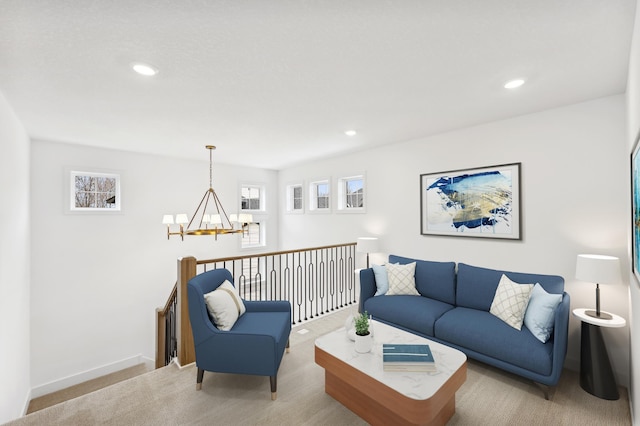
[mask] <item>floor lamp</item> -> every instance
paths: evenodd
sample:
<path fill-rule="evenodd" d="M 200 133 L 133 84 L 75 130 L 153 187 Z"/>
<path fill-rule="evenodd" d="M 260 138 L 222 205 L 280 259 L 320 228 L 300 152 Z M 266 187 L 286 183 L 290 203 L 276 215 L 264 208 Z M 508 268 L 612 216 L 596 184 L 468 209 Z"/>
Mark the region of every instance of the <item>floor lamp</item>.
<path fill-rule="evenodd" d="M 367 268 L 369 268 L 369 254 L 372 253 L 378 252 L 379 248 L 378 243 L 378 237 L 360 237 L 357 239 L 356 252 L 363 252 L 367 254 Z"/>

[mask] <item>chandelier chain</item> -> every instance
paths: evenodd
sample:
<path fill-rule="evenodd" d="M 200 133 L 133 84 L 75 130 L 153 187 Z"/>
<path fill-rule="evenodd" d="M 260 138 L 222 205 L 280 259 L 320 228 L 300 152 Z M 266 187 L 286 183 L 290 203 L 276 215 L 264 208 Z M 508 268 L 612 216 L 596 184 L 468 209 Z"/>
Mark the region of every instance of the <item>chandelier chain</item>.
<path fill-rule="evenodd" d="M 210 154 L 210 188 L 212 188 L 212 154 L 213 148 L 209 148 Z"/>

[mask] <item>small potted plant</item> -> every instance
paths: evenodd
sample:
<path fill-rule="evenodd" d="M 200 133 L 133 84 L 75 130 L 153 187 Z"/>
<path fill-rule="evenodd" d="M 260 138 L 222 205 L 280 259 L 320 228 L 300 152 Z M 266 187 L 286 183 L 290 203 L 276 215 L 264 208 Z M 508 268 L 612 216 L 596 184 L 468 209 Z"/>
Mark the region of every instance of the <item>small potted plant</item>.
<path fill-rule="evenodd" d="M 371 349 L 373 344 L 373 340 L 371 334 L 369 330 L 369 320 L 368 313 L 365 311 L 355 318 L 355 348 L 356 352 L 363 353 L 369 352 Z"/>

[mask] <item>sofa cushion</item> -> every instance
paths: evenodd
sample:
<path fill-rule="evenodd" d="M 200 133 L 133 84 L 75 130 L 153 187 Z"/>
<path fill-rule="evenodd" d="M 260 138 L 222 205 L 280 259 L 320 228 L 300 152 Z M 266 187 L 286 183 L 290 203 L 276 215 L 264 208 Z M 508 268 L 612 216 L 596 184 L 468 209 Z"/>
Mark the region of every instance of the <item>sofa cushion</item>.
<path fill-rule="evenodd" d="M 278 345 L 282 343 L 282 339 L 288 340 L 289 336 L 288 329 L 290 329 L 291 317 L 289 312 L 265 311 L 248 311 L 240 317 L 234 326 L 232 332 L 237 333 L 256 334 L 272 336 Z"/>
<path fill-rule="evenodd" d="M 421 295 L 452 305 L 456 302 L 456 285 L 455 262 L 440 262 L 419 260 L 393 255 L 389 255 L 389 263 L 395 263 L 406 264 L 416 262 L 415 276 L 416 288 Z"/>
<path fill-rule="evenodd" d="M 389 284 L 389 288 L 386 294 L 389 295 L 408 295 L 421 296 L 416 289 L 415 278 L 414 279 L 416 262 L 403 265 L 399 264 L 388 264 L 387 269 Z"/>
<path fill-rule="evenodd" d="M 562 300 L 562 294 L 549 294 L 537 283 L 531 293 L 529 304 L 526 311 L 524 321 L 525 326 L 530 330 L 535 337 L 543 343 L 547 342 L 550 336 L 553 331 L 555 314 L 555 310 Z"/>
<path fill-rule="evenodd" d="M 490 313 L 496 316 L 515 329 L 520 330 L 522 326 L 525 314 L 529 300 L 534 284 L 516 283 L 510 280 L 507 276 L 503 274 L 498 285 L 493 301 L 490 308 Z"/>
<path fill-rule="evenodd" d="M 420 297 L 403 295 L 391 296 L 386 295 L 367 299 L 364 304 L 364 309 L 372 316 L 374 320 L 378 319 L 393 324 L 402 328 L 408 329 L 427 336 L 434 336 L 434 322 L 454 306 L 424 297 Z"/>
<path fill-rule="evenodd" d="M 469 265 L 459 262 L 458 267 L 455 305 L 462 307 L 474 308 L 488 312 L 492 304 L 495 292 L 502 275 L 504 274 L 513 281 L 519 283 L 539 283 L 547 292 L 557 294 L 562 294 L 564 290 L 564 279 L 560 276 L 536 274 L 514 272 L 478 267 Z"/>
<path fill-rule="evenodd" d="M 471 350 L 542 375 L 550 375 L 552 368 L 552 355 L 553 345 L 552 341 L 543 344 L 524 326 L 520 332 L 488 312 L 461 307 L 457 307 L 443 314 L 435 324 L 435 337 L 442 340 Z"/>

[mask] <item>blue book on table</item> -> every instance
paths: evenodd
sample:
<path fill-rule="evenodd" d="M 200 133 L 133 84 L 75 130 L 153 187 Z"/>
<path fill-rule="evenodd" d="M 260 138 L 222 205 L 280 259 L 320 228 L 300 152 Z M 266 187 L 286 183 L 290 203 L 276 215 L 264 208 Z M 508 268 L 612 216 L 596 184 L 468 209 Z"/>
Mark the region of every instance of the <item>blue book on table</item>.
<path fill-rule="evenodd" d="M 383 363 L 390 363 L 415 364 L 434 364 L 434 359 L 428 344 L 383 344 Z"/>

